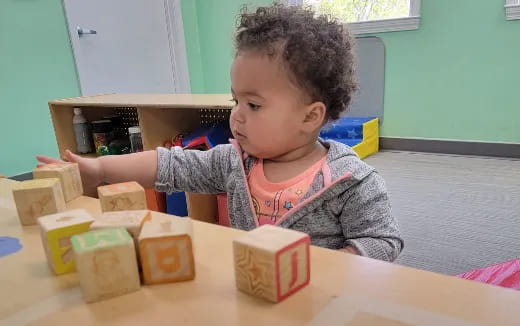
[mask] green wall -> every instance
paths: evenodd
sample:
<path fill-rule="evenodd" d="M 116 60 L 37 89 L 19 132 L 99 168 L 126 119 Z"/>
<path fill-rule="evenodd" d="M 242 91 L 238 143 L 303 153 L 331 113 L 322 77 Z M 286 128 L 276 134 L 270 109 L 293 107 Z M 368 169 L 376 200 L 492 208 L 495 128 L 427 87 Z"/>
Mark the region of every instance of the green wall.
<path fill-rule="evenodd" d="M 252 1 L 236 0 L 182 0 L 183 14 L 183 19 L 190 73 L 192 91 L 199 93 L 230 93 L 230 87 L 229 72 L 233 55 L 233 35 L 237 14 L 244 3 L 257 5 L 265 5 L 271 3 L 271 0 L 256 0 Z M 193 20 L 198 21 L 194 28 Z"/>
<path fill-rule="evenodd" d="M 385 112 L 382 136 L 435 138 L 500 142 L 520 142 L 520 103 L 513 94 L 518 94 L 520 75 L 520 21 L 505 21 L 504 0 L 475 1 L 471 0 L 422 0 L 421 25 L 418 31 L 386 33 L 379 33 L 386 46 Z"/>
<path fill-rule="evenodd" d="M 520 142 L 520 104 L 512 95 L 519 88 L 520 64 L 520 21 L 505 21 L 504 0 L 475 1 L 471 0 L 422 0 L 421 25 L 420 30 L 377 34 L 386 44 L 385 116 L 381 132 L 383 136 L 469 140 L 500 142 Z M 197 39 L 200 56 L 189 57 L 191 69 L 193 61 L 202 63 L 202 71 L 192 72 L 192 84 L 194 76 L 198 86 L 203 84 L 205 88 L 196 91 L 211 93 L 229 92 L 229 69 L 232 58 L 232 36 L 236 13 L 242 1 L 195 0 L 195 8 L 183 18 L 185 26 L 198 18 L 198 30 L 186 29 L 188 48 L 196 47 L 191 39 Z M 271 1 L 254 0 L 247 2 L 257 5 L 266 4 Z M 183 6 L 189 2 L 193 8 L 193 1 L 184 0 Z"/>
<path fill-rule="evenodd" d="M 30 171 L 36 166 L 35 154 L 43 154 L 57 156 L 57 148 L 47 103 L 50 99 L 78 96 L 80 93 L 61 0 L 1 0 L 0 7 L 0 174 L 12 175 Z"/>

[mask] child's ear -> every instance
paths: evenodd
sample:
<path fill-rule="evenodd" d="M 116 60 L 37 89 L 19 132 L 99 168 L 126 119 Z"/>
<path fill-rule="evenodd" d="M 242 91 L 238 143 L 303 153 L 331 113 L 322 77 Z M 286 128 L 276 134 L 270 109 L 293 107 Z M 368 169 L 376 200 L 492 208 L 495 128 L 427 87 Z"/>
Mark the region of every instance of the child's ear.
<path fill-rule="evenodd" d="M 326 105 L 322 102 L 314 102 L 306 107 L 305 111 L 305 115 L 303 123 L 306 131 L 312 132 L 316 130 L 321 128 L 325 120 L 326 112 Z"/>

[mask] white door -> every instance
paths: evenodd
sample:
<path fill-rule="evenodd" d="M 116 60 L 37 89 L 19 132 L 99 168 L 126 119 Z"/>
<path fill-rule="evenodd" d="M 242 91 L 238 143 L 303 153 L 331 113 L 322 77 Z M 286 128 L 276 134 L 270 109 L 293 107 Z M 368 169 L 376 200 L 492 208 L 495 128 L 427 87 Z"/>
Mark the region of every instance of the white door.
<path fill-rule="evenodd" d="M 180 0 L 63 0 L 71 42 L 73 48 L 82 96 L 106 93 L 190 93 L 181 15 Z"/>

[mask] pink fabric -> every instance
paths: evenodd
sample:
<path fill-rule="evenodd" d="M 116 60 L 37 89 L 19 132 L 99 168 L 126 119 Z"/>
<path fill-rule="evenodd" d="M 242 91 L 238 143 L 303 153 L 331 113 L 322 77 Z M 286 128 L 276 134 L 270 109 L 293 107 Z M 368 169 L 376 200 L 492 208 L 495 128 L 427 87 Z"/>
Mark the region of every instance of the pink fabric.
<path fill-rule="evenodd" d="M 520 290 L 520 258 L 518 258 L 513 260 L 494 265 L 487 267 L 466 272 L 457 276 L 461 278 L 494 285 L 513 289 Z"/>
<path fill-rule="evenodd" d="M 314 164 L 305 171 L 294 177 L 286 181 L 274 183 L 265 178 L 263 160 L 259 159 L 252 168 L 248 176 L 248 182 L 259 226 L 260 225 L 270 224 L 275 225 L 280 221 L 284 215 L 297 206 L 301 199 L 307 192 L 317 173 L 324 164 L 326 156 Z"/>

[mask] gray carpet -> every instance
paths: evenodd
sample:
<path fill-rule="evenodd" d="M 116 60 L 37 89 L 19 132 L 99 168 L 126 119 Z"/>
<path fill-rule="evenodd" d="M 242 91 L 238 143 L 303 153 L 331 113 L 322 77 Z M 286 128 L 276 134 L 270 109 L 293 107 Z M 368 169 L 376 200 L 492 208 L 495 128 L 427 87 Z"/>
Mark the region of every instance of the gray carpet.
<path fill-rule="evenodd" d="M 404 152 L 383 151 L 366 159 L 368 163 L 376 167 L 385 179 L 391 198 L 394 213 L 398 219 L 405 241 L 405 248 L 396 262 L 403 265 L 451 275 L 520 257 L 520 160 Z"/>

